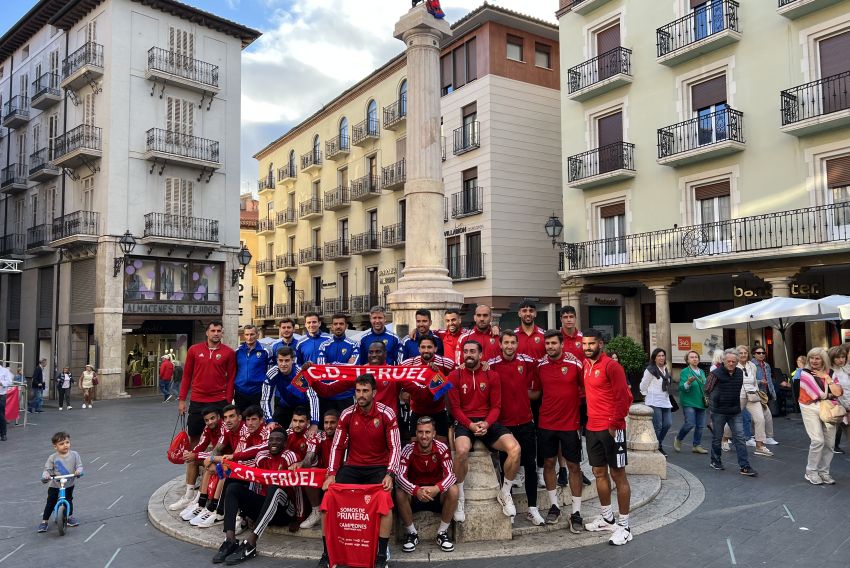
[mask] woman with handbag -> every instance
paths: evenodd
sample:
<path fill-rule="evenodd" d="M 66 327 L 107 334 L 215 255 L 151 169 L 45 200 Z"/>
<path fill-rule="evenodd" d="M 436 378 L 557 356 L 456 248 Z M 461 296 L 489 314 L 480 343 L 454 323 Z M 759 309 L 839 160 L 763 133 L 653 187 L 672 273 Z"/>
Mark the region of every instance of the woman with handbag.
<path fill-rule="evenodd" d="M 690 431 L 694 429 L 693 440 L 693 453 L 708 454 L 707 450 L 701 446 L 702 435 L 705 424 L 706 407 L 704 389 L 706 382 L 706 377 L 703 370 L 699 368 L 700 356 L 696 351 L 689 351 L 686 356 L 688 367 L 682 370 L 679 381 L 679 400 L 684 416 L 684 422 L 674 440 L 674 448 L 677 452 L 681 452 L 681 443 Z"/>
<path fill-rule="evenodd" d="M 84 402 L 82 406 L 83 409 L 89 408 L 89 409 L 93 408 L 92 401 L 92 392 L 98 381 L 96 373 L 92 365 L 88 363 L 80 377 L 80 387 L 83 393 Z"/>
<path fill-rule="evenodd" d="M 847 371 L 847 348 L 843 345 L 830 348 L 828 352 L 831 368 L 844 393 L 838 399 L 838 403 L 848 412 L 843 420 L 836 425 L 836 434 L 833 453 L 840 454 L 845 453 L 840 448 L 840 442 L 842 437 L 842 433 L 848 434 L 848 417 L 850 417 L 850 375 Z"/>
<path fill-rule="evenodd" d="M 766 435 L 764 413 L 762 405 L 762 399 L 759 392 L 756 367 L 750 360 L 749 347 L 740 344 L 736 349 L 738 353 L 739 360 L 738 367 L 743 371 L 744 379 L 740 394 L 740 404 L 742 410 L 749 414 L 751 423 L 750 430 L 754 435 L 756 449 L 754 453 L 759 456 L 771 457 L 774 453 L 768 449 L 765 444 Z M 727 426 L 724 431 L 724 439 L 731 438 L 731 431 Z"/>
<path fill-rule="evenodd" d="M 645 404 L 653 408 L 653 425 L 659 444 L 658 450 L 662 455 L 667 456 L 663 448 L 663 441 L 672 424 L 672 406 L 671 395 L 669 391 L 672 380 L 670 373 L 666 366 L 666 350 L 657 347 L 651 355 L 649 364 L 646 368 L 640 384 L 640 392 L 645 396 Z"/>
<path fill-rule="evenodd" d="M 810 350 L 807 357 L 807 367 L 800 372 L 800 396 L 799 400 L 802 418 L 807 433 L 811 440 L 808 456 L 805 479 L 814 485 L 835 483 L 829 472 L 832 459 L 835 439 L 835 420 L 839 419 L 838 415 L 841 408 L 837 399 L 843 395 L 843 390 L 832 370 L 828 368 L 829 356 L 825 349 L 817 347 Z"/>

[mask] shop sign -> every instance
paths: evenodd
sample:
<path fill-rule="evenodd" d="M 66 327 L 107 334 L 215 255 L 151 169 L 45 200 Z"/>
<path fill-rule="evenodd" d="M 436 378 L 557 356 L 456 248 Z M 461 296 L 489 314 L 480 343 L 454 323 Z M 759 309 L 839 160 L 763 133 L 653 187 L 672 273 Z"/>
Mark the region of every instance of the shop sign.
<path fill-rule="evenodd" d="M 379 284 L 384 285 L 391 284 L 396 282 L 397 268 L 388 268 L 379 271 Z"/>
<path fill-rule="evenodd" d="M 472 232 L 483 229 L 483 225 L 476 225 L 474 226 L 458 226 L 452 229 L 446 230 L 444 232 L 444 237 L 450 237 L 458 235 L 467 233 L 468 232 Z"/>
<path fill-rule="evenodd" d="M 816 298 L 821 297 L 821 286 L 817 283 L 801 283 L 793 282 L 789 288 L 790 296 L 800 298 Z M 750 287 L 733 285 L 733 296 L 736 298 L 768 298 L 772 297 L 769 287 Z"/>
<path fill-rule="evenodd" d="M 597 294 L 589 293 L 582 295 L 582 303 L 591 306 L 613 306 L 618 307 L 623 305 L 622 296 L 615 294 Z"/>
<path fill-rule="evenodd" d="M 175 315 L 183 316 L 206 315 L 221 315 L 221 304 L 170 303 L 163 303 L 125 303 L 124 308 L 125 314 Z"/>
<path fill-rule="evenodd" d="M 322 282 L 322 289 L 326 289 L 335 288 L 337 287 L 337 283 L 335 281 L 333 282 Z"/>

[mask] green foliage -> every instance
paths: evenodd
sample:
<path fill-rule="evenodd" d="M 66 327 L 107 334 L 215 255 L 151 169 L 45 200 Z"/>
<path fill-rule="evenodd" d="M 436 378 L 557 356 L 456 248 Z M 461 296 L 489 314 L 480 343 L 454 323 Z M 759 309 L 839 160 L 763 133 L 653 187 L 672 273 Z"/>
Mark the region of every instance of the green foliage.
<path fill-rule="evenodd" d="M 623 367 L 628 375 L 633 375 L 642 373 L 648 360 L 648 354 L 643 350 L 642 346 L 629 337 L 625 336 L 618 336 L 611 339 L 605 346 L 607 353 L 616 352 L 620 363 Z"/>

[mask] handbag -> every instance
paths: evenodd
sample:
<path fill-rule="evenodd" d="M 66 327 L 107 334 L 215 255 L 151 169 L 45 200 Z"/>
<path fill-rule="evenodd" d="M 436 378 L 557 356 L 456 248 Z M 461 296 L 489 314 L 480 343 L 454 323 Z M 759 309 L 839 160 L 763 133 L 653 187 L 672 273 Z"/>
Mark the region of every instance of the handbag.
<path fill-rule="evenodd" d="M 99 384 L 99 380 L 97 376 L 95 375 L 92 379 L 92 383 L 94 386 L 98 386 Z"/>
<path fill-rule="evenodd" d="M 746 392 L 746 397 L 748 402 L 761 402 L 761 398 L 758 391 L 754 392 Z"/>
<path fill-rule="evenodd" d="M 830 399 L 826 398 L 819 401 L 819 417 L 824 424 L 831 425 L 835 425 L 842 422 L 846 414 L 846 410 L 834 399 Z M 828 381 L 824 379 L 824 395 L 828 398 L 829 392 Z M 833 376 L 830 370 L 830 378 Z"/>
<path fill-rule="evenodd" d="M 185 415 L 179 415 L 173 432 L 172 439 L 167 451 L 167 458 L 171 463 L 178 464 L 184 464 L 183 453 L 189 449 L 189 437 L 186 430 Z M 177 431 L 178 426 L 180 426 L 179 434 Z"/>
<path fill-rule="evenodd" d="M 769 396 L 766 392 L 759 390 L 757 393 L 758 397 L 759 395 L 760 402 L 764 409 L 768 407 Z"/>

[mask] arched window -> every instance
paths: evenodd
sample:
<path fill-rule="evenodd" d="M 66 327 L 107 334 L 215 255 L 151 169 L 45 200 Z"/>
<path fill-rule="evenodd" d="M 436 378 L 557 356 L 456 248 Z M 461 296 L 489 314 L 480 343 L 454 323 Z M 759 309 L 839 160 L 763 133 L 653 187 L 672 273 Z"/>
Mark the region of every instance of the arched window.
<path fill-rule="evenodd" d="M 399 108 L 400 116 L 406 116 L 407 98 L 407 88 L 408 86 L 406 78 L 401 83 L 399 89 Z"/>
<path fill-rule="evenodd" d="M 379 130 L 378 119 L 378 108 L 377 104 L 375 100 L 371 100 L 368 105 L 367 110 L 367 127 L 369 135 L 377 135 Z"/>
<path fill-rule="evenodd" d="M 290 177 L 294 177 L 296 169 L 296 160 L 295 151 L 291 150 L 289 154 L 288 163 L 288 169 L 289 169 L 288 173 Z"/>
<path fill-rule="evenodd" d="M 349 137 L 348 133 L 349 123 L 347 117 L 343 117 L 340 121 L 339 126 L 339 145 L 341 150 L 347 150 L 349 147 Z"/>
<path fill-rule="evenodd" d="M 313 142 L 313 146 L 312 150 L 314 163 L 319 163 L 321 160 L 321 153 L 320 138 L 318 134 L 314 136 Z"/>

